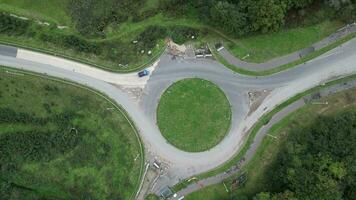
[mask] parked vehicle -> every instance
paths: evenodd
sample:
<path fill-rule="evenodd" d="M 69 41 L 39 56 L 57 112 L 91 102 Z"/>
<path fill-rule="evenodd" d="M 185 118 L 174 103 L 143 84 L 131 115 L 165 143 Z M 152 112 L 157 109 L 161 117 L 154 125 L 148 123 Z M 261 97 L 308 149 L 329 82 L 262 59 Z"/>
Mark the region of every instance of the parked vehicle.
<path fill-rule="evenodd" d="M 145 70 L 138 72 L 138 76 L 141 77 L 143 77 L 149 75 L 149 71 L 145 69 Z"/>

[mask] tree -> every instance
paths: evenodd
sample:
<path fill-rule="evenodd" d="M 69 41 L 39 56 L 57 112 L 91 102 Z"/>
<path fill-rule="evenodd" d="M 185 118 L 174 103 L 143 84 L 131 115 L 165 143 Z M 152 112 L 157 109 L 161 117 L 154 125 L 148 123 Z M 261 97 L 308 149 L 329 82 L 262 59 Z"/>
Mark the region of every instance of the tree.
<path fill-rule="evenodd" d="M 291 0 L 289 6 L 290 9 L 291 7 L 299 9 L 300 8 L 304 8 L 314 2 L 314 0 Z"/>
<path fill-rule="evenodd" d="M 256 200 L 269 198 L 273 200 L 292 199 L 314 200 L 315 199 L 328 200 L 355 199 L 355 194 L 354 189 L 356 185 L 356 158 L 355 154 L 356 150 L 356 112 L 349 112 L 337 116 L 329 117 L 321 117 L 309 126 L 303 128 L 295 129 L 291 132 L 286 142 L 278 154 L 277 159 L 269 171 L 270 189 L 277 193 L 261 193 L 256 196 Z"/>
<path fill-rule="evenodd" d="M 233 4 L 223 1 L 219 1 L 211 8 L 210 13 L 211 18 L 214 25 L 218 27 L 222 27 L 225 31 L 238 35 L 242 35 L 247 32 L 246 31 L 246 14 L 240 12 L 239 8 Z"/>
<path fill-rule="evenodd" d="M 251 24 L 250 27 L 250 31 L 254 32 L 256 31 L 260 31 L 264 33 L 271 31 L 276 31 L 284 24 L 284 20 L 285 14 L 287 10 L 287 5 L 285 1 L 273 0 L 263 0 L 255 1 L 252 0 L 248 1 L 248 8 L 247 6 L 248 12 L 249 20 Z"/>
<path fill-rule="evenodd" d="M 252 199 L 255 200 L 272 200 L 271 197 L 270 193 L 268 192 L 262 192 L 258 194 Z"/>

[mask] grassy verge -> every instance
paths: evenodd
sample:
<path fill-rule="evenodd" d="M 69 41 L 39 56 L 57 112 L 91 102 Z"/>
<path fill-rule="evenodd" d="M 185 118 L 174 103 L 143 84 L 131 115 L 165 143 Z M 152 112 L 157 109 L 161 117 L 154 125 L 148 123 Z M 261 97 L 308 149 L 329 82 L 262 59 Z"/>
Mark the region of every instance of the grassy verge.
<path fill-rule="evenodd" d="M 18 116 L 31 114 L 31 116 L 24 119 L 12 118 L 12 122 L 2 120 L 1 125 L 12 124 L 6 129 L 1 129 L 0 141 L 7 141 L 5 145 L 1 146 L 3 153 L 10 150 L 14 154 L 25 151 L 12 159 L 6 160 L 8 156 L 1 156 L 3 166 L 12 164 L 17 167 L 11 173 L 1 172 L 1 179 L 19 186 L 9 188 L 8 193 L 16 192 L 27 197 L 31 197 L 35 199 L 39 197 L 50 198 L 110 198 L 114 196 L 119 196 L 123 199 L 132 199 L 136 193 L 142 176 L 143 162 L 143 148 L 135 128 L 127 117 L 125 112 L 106 97 L 97 92 L 76 84 L 27 72 L 1 67 L 0 108 L 7 109 L 7 113 L 17 113 Z M 28 154 L 26 149 L 34 149 L 30 136 L 29 142 L 24 143 L 28 148 L 15 149 L 16 146 L 22 144 L 21 138 L 26 137 L 23 133 L 30 135 L 34 133 L 46 133 L 41 137 L 36 139 L 36 148 Z M 71 140 L 72 135 L 64 134 L 69 130 L 79 136 Z M 45 147 L 52 141 L 59 139 L 52 148 Z M 27 187 L 31 192 L 22 189 Z M 64 118 L 57 118 L 60 116 L 68 116 Z M 67 138 L 61 142 L 61 137 Z M 41 123 L 40 127 L 37 123 Z M 42 148 L 46 148 L 45 152 Z"/>
<path fill-rule="evenodd" d="M 323 105 L 309 104 L 299 109 L 295 112 L 289 115 L 276 124 L 269 130 L 269 134 L 277 137 L 277 139 L 270 137 L 265 137 L 262 142 L 252 160 L 243 168 L 247 173 L 247 182 L 241 187 L 233 191 L 231 185 L 232 179 L 226 180 L 225 183 L 228 189 L 227 193 L 224 186 L 225 185 L 221 184 L 214 185 L 188 195 L 185 199 L 190 200 L 198 200 L 202 199 L 207 200 L 234 199 L 251 199 L 256 193 L 267 190 L 269 182 L 266 178 L 266 174 L 271 164 L 275 159 L 280 148 L 284 143 L 289 132 L 295 128 L 304 127 L 311 123 L 321 115 L 325 115 L 330 116 L 347 111 L 354 110 L 356 109 L 356 103 L 354 98 L 356 95 L 356 89 L 353 89 L 341 92 L 322 99 L 322 101 L 328 101 L 329 105 Z"/>
<path fill-rule="evenodd" d="M 283 29 L 277 32 L 265 34 L 255 35 L 244 37 L 240 39 L 234 39 L 234 43 L 227 41 L 227 47 L 231 53 L 240 59 L 248 55 L 244 60 L 247 62 L 262 63 L 277 57 L 283 56 L 301 49 L 307 48 L 312 44 L 321 40 L 335 32 L 345 24 L 338 21 L 330 21 L 328 20 L 321 23 L 309 26 L 293 28 Z"/>
<path fill-rule="evenodd" d="M 201 79 L 193 78 L 191 79 L 185 79 L 172 84 L 161 97 L 157 111 L 157 122 L 163 136 L 171 143 L 175 146 L 185 151 L 196 152 L 207 150 L 211 148 L 220 142 L 228 131 L 231 123 L 231 112 L 229 102 L 222 90 L 212 83 Z"/>
<path fill-rule="evenodd" d="M 317 51 L 315 51 L 308 55 L 300 59 L 290 63 L 267 70 L 261 71 L 253 71 L 234 66 L 227 61 L 218 53 L 216 49 L 212 48 L 211 47 L 214 56 L 219 62 L 223 64 L 228 68 L 238 73 L 253 76 L 265 76 L 273 74 L 289 69 L 313 59 L 327 52 L 348 41 L 356 37 L 356 33 L 353 33 Z"/>

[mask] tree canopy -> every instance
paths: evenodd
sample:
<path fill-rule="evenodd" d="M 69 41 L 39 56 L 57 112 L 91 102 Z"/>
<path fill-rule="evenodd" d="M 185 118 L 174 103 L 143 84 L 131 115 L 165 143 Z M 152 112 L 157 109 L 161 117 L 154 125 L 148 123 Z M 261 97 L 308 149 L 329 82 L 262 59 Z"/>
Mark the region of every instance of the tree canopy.
<path fill-rule="evenodd" d="M 277 159 L 270 170 L 269 178 L 271 186 L 270 191 L 257 194 L 253 200 L 281 200 L 288 199 L 311 200 L 319 199 L 324 200 L 342 200 L 340 199 L 350 200 L 356 198 L 356 167 L 356 113 L 349 112 L 333 117 L 321 117 L 308 127 L 298 129 L 294 129 L 291 133 L 284 146 L 279 153 Z"/>
<path fill-rule="evenodd" d="M 295 11 L 301 15 L 305 12 L 298 12 L 310 6 L 319 7 L 323 6 L 329 9 L 328 15 L 337 17 L 347 21 L 353 21 L 356 17 L 356 4 L 354 0 L 243 0 L 205 0 L 161 0 L 161 8 L 166 11 L 167 14 L 179 16 L 192 14 L 197 16 L 201 21 L 214 26 L 227 32 L 234 35 L 242 35 L 255 32 L 264 32 L 276 31 L 282 27 L 285 23 L 288 15 L 291 11 Z M 342 10 L 344 12 L 338 12 Z"/>

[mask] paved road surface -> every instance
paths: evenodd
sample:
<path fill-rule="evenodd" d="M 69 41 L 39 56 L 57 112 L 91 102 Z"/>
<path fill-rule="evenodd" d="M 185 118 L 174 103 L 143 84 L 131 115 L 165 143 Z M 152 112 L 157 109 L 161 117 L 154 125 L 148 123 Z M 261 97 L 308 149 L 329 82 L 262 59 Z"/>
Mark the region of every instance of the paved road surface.
<path fill-rule="evenodd" d="M 11 57 L 16 57 L 17 53 L 17 48 L 8 46 L 0 45 L 0 55 L 3 55 Z"/>
<path fill-rule="evenodd" d="M 137 80 L 132 78 L 133 83 L 121 82 L 120 81 L 113 83 L 100 73 L 96 75 L 86 73 L 92 68 L 72 61 L 48 63 L 48 59 L 57 60 L 52 56 L 44 56 L 36 54 L 22 58 L 18 56 L 14 57 L 6 54 L 0 55 L 0 64 L 26 70 L 32 71 L 70 80 L 96 89 L 106 94 L 123 107 L 137 126 L 148 153 L 156 157 L 161 161 L 167 164 L 169 168 L 164 173 L 158 180 L 154 191 L 158 193 L 161 188 L 167 185 L 171 186 L 177 183 L 180 179 L 184 179 L 198 173 L 201 173 L 214 168 L 224 163 L 239 150 L 248 131 L 261 116 L 274 108 L 278 104 L 299 93 L 322 83 L 328 80 L 356 73 L 356 38 L 320 57 L 290 70 L 264 77 L 252 77 L 236 74 L 214 60 L 202 59 L 191 60 L 173 59 L 167 54 L 163 54 L 151 77 L 145 84 L 142 98 L 138 101 L 132 99 L 129 95 L 114 84 L 124 87 L 128 85 L 133 86 Z M 182 151 L 169 144 L 160 133 L 156 124 L 155 112 L 158 100 L 163 91 L 173 82 L 186 77 L 200 77 L 211 81 L 219 85 L 226 94 L 231 104 L 233 112 L 231 130 L 220 144 L 207 151 L 198 153 L 191 153 Z M 259 91 L 264 89 L 272 90 L 269 94 L 255 111 L 249 114 L 249 103 L 247 91 Z M 115 74 L 116 81 L 127 75 Z"/>

